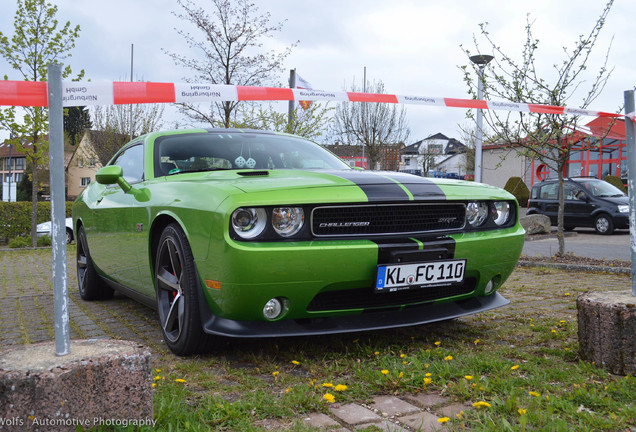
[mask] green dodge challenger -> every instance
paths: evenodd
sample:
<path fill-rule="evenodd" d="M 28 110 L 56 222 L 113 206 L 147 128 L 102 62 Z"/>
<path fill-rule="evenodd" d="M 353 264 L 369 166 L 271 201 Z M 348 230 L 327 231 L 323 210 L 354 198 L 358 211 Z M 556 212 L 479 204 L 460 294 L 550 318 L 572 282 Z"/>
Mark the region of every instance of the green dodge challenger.
<path fill-rule="evenodd" d="M 177 355 L 189 355 L 208 348 L 217 336 L 244 337 L 270 337 L 336 333 L 417 325 L 485 311 L 509 303 L 497 290 L 515 268 L 523 246 L 524 232 L 518 221 L 518 205 L 513 196 L 499 188 L 469 182 L 425 178 L 396 172 L 373 172 L 353 169 L 319 145 L 296 136 L 262 131 L 222 129 L 193 129 L 150 133 L 134 140 L 120 150 L 76 200 L 72 213 L 77 242 L 77 273 L 81 297 L 85 300 L 107 299 L 116 290 L 157 309 L 166 345 Z"/>

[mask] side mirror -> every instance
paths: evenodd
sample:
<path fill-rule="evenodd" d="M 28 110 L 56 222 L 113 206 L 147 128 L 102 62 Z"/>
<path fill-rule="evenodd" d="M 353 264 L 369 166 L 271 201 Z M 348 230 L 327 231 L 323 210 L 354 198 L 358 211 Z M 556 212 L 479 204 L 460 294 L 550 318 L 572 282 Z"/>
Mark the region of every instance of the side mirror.
<path fill-rule="evenodd" d="M 125 193 L 129 192 L 132 187 L 130 185 L 123 177 L 123 171 L 121 167 L 116 165 L 112 165 L 101 168 L 96 174 L 96 181 L 100 184 L 107 185 L 118 184 L 122 189 Z"/>

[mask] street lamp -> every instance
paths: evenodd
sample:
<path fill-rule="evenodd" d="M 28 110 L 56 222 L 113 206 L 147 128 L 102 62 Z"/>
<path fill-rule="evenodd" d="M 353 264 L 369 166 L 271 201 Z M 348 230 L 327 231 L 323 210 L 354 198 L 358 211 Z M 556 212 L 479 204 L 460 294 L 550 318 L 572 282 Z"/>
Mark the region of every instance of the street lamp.
<path fill-rule="evenodd" d="M 481 109 L 477 109 L 477 116 L 476 146 L 475 151 L 475 182 L 482 182 L 482 142 L 483 114 Z M 495 57 L 488 55 L 475 55 L 468 58 L 474 63 L 478 65 L 479 69 L 478 84 L 478 100 L 482 100 L 483 96 L 484 67 Z"/>

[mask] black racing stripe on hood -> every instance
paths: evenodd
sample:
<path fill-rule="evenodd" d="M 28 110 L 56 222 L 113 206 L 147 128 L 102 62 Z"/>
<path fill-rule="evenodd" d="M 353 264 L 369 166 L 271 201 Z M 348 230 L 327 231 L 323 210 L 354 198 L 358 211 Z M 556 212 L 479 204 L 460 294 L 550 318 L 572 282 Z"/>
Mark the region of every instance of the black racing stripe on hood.
<path fill-rule="evenodd" d="M 386 172 L 382 174 L 396 181 L 403 185 L 413 196 L 414 200 L 445 200 L 446 196 L 439 186 L 431 180 L 426 178 L 405 173 L 391 172 Z"/>
<path fill-rule="evenodd" d="M 369 202 L 390 201 L 409 201 L 410 197 L 406 192 L 399 184 L 383 175 L 380 175 L 373 172 L 353 170 L 349 171 L 343 170 L 341 171 L 321 171 L 321 172 L 343 178 L 354 183 L 367 195 Z"/>

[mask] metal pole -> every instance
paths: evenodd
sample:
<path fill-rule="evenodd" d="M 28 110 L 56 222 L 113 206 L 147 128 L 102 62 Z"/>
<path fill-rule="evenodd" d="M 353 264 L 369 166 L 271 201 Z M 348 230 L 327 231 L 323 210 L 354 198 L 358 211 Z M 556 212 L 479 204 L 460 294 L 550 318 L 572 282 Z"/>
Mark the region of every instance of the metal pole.
<path fill-rule="evenodd" d="M 56 355 L 61 356 L 69 354 L 70 350 L 70 336 L 69 327 L 66 244 L 65 211 L 65 181 L 64 158 L 63 108 L 62 89 L 62 65 L 50 63 L 48 69 L 49 138 L 50 176 L 51 204 L 51 221 L 53 268 L 53 278 L 55 329 Z"/>
<path fill-rule="evenodd" d="M 475 182 L 482 182 L 482 144 L 483 136 L 482 132 L 483 128 L 483 113 L 481 109 L 478 109 L 476 118 L 477 126 L 476 134 L 475 157 Z M 478 88 L 478 100 L 482 100 L 483 96 L 483 76 L 485 64 L 479 65 Z"/>
<path fill-rule="evenodd" d="M 293 118 L 293 112 L 295 108 L 295 103 L 294 99 L 289 101 L 288 116 L 288 125 L 291 125 Z M 289 84 L 290 88 L 296 88 L 296 70 L 291 68 L 290 73 Z"/>
<path fill-rule="evenodd" d="M 12 202 L 11 199 L 11 193 L 12 173 L 12 163 L 13 165 L 12 158 L 12 144 L 10 141 L 9 146 L 9 157 L 8 161 L 9 165 L 8 190 L 9 188 L 8 195 L 8 202 Z M 11 132 L 10 136 L 10 140 L 14 139 L 13 138 L 13 134 Z"/>
<path fill-rule="evenodd" d="M 632 295 L 636 297 L 636 218 L 635 214 L 636 206 L 636 189 L 634 183 L 634 179 L 636 175 L 636 139 L 634 131 L 634 124 L 630 117 L 626 116 L 629 114 L 633 115 L 635 110 L 634 95 L 634 90 L 624 91 L 625 110 L 626 146 L 628 154 L 628 181 L 629 207 L 630 243 L 631 247 L 631 264 L 632 286 Z"/>
<path fill-rule="evenodd" d="M 130 108 L 130 141 L 132 141 L 133 137 L 133 106 L 131 103 Z M 131 69 L 130 82 L 133 82 L 133 62 L 134 44 L 131 44 Z"/>

